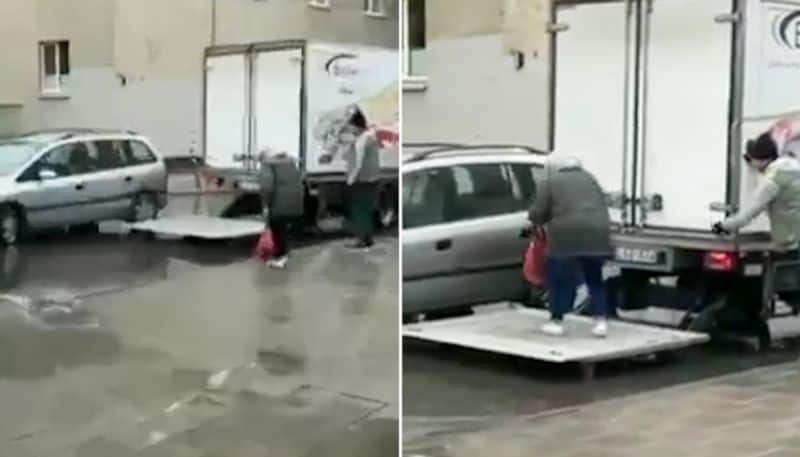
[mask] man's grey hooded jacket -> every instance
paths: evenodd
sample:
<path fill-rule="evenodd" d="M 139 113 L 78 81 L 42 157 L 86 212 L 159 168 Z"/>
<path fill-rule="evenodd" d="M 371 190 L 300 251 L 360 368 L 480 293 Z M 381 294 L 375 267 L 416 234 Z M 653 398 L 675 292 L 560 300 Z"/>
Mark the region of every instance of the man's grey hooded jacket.
<path fill-rule="evenodd" d="M 612 252 L 610 237 L 610 221 L 603 191 L 592 174 L 583 169 L 578 159 L 553 157 L 548 162 L 544 180 L 538 183 L 534 205 L 529 212 L 529 218 L 534 224 L 546 226 L 549 242 L 549 255 L 555 257 L 596 256 L 610 256 Z"/>

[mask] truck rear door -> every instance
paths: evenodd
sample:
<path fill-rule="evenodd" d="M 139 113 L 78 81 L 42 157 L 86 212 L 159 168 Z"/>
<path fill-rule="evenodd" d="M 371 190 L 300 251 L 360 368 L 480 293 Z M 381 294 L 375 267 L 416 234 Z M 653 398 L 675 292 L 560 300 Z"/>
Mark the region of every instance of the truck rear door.
<path fill-rule="evenodd" d="M 640 145 L 635 163 L 636 195 L 640 203 L 636 210 L 636 224 L 645 227 L 699 230 L 707 231 L 713 222 L 722 216 L 710 210 L 712 203 L 726 202 L 731 106 L 733 27 L 728 18 L 734 9 L 733 0 L 655 0 L 642 3 L 642 41 L 641 45 L 638 123 Z"/>
<path fill-rule="evenodd" d="M 267 148 L 284 153 L 296 159 L 300 159 L 302 147 L 303 115 L 303 83 L 304 43 L 284 43 L 280 42 L 256 47 L 253 59 L 253 85 L 252 89 L 253 119 L 252 153 L 257 154 Z"/>
<path fill-rule="evenodd" d="M 555 83 L 553 151 L 557 154 L 567 154 L 579 157 L 586 168 L 595 174 L 601 185 L 607 192 L 620 200 L 624 197 L 630 198 L 632 191 L 626 169 L 626 151 L 630 150 L 628 108 L 631 101 L 627 61 L 630 57 L 628 24 L 632 21 L 629 5 L 621 1 L 560 6 L 556 11 L 558 24 L 566 26 L 565 30 L 558 34 L 555 43 Z M 620 205 L 610 210 L 612 221 L 619 223 L 631 223 L 631 210 Z"/>
<path fill-rule="evenodd" d="M 246 156 L 248 149 L 249 126 L 248 101 L 248 60 L 245 52 L 210 55 L 206 56 L 205 103 L 205 136 L 204 140 L 206 161 L 209 166 L 216 168 L 229 168 L 241 166 L 242 158 Z"/>

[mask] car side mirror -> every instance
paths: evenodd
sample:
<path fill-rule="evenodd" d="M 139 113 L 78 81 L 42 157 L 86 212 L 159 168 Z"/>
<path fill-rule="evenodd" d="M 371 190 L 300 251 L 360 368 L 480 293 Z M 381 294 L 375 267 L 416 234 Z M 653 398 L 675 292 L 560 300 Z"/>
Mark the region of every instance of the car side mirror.
<path fill-rule="evenodd" d="M 47 180 L 51 180 L 56 178 L 58 177 L 57 173 L 53 170 L 49 169 L 40 169 L 38 175 L 39 179 L 43 181 Z"/>

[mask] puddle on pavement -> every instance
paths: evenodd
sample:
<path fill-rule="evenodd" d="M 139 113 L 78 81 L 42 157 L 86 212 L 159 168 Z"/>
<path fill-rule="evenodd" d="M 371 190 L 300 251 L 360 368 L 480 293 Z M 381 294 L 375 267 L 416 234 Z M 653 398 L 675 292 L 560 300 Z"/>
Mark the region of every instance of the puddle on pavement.
<path fill-rule="evenodd" d="M 55 376 L 60 370 L 87 365 L 112 363 L 118 359 L 122 350 L 121 344 L 115 336 L 101 331 L 82 332 L 71 329 L 61 329 L 42 331 L 28 325 L 20 318 L 6 317 L 0 319 L 0 378 L 21 379 L 35 379 Z"/>
<path fill-rule="evenodd" d="M 385 418 L 363 421 L 338 435 L 335 439 L 327 440 L 303 456 L 308 457 L 328 457 L 333 456 L 354 457 L 392 456 L 397 455 L 399 435 L 398 420 Z"/>
<path fill-rule="evenodd" d="M 282 393 L 272 394 L 259 390 L 259 386 L 267 386 L 273 377 L 254 362 L 212 374 L 208 379 L 206 388 L 188 393 L 149 417 L 136 419 L 132 417 L 111 419 L 102 434 L 85 438 L 77 448 L 79 457 L 142 455 L 150 456 L 195 454 L 236 457 L 254 455 L 317 455 L 349 457 L 389 455 L 393 452 L 369 452 L 365 451 L 397 449 L 397 421 L 385 418 L 366 419 L 385 406 L 379 402 L 308 386 L 296 386 Z"/>
<path fill-rule="evenodd" d="M 286 349 L 278 350 L 262 350 L 258 351 L 258 363 L 264 370 L 273 375 L 280 376 L 285 376 L 295 374 L 300 372 L 304 369 L 305 359 L 301 356 L 289 353 Z"/>
<path fill-rule="evenodd" d="M 90 364 L 107 363 L 116 359 L 121 351 L 121 344 L 116 337 L 100 328 L 99 319 L 78 300 L 68 297 L 32 298 L 0 294 L 0 378 L 31 379 L 52 376 L 60 369 Z"/>
<path fill-rule="evenodd" d="M 73 297 L 28 297 L 12 295 L 0 295 L 0 304 L 11 306 L 28 320 L 29 324 L 44 330 L 66 329 L 86 330 L 99 328 L 99 319 L 83 305 L 81 301 Z"/>
<path fill-rule="evenodd" d="M 291 322 L 293 318 L 293 305 L 292 298 L 286 293 L 280 293 L 271 300 L 269 300 L 268 309 L 265 313 L 266 318 L 271 322 L 275 324 L 286 324 Z"/>

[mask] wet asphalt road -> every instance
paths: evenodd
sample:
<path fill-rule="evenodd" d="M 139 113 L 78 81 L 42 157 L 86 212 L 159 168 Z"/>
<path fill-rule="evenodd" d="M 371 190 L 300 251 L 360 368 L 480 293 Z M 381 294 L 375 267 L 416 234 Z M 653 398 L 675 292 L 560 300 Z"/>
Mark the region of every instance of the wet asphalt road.
<path fill-rule="evenodd" d="M 800 341 L 796 338 L 783 340 L 783 347 L 764 354 L 756 352 L 751 345 L 740 342 L 714 343 L 673 352 L 654 359 L 621 360 L 599 364 L 595 381 L 583 383 L 578 365 L 559 365 L 436 344 L 405 338 L 403 342 L 403 393 L 404 441 L 420 436 L 481 427 L 499 418 L 542 414 L 599 401 L 749 370 L 758 367 L 796 361 L 800 355 Z M 780 325 L 785 331 L 796 332 L 800 325 L 797 320 L 785 320 Z"/>
<path fill-rule="evenodd" d="M 101 234 L 52 234 L 39 237 L 19 247 L 2 251 L 0 322 L 0 455 L 11 457 L 199 456 L 354 456 L 395 455 L 398 439 L 397 240 L 392 234 L 379 237 L 379 245 L 368 254 L 347 251 L 339 235 L 298 241 L 287 271 L 273 271 L 250 258 L 254 240 L 224 243 L 132 240 L 109 225 Z"/>

